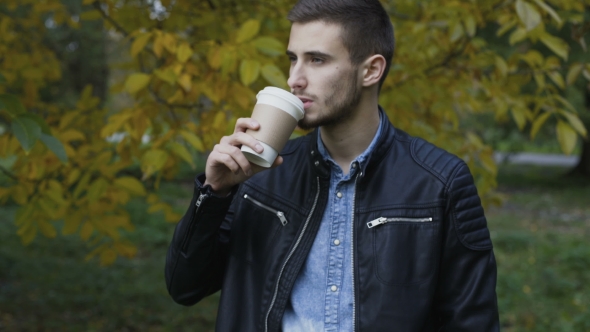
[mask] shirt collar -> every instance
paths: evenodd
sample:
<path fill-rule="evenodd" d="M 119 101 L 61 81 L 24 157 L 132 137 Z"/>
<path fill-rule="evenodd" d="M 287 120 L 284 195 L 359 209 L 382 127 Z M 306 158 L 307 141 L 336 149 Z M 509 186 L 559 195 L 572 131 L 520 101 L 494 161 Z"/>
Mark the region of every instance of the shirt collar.
<path fill-rule="evenodd" d="M 382 127 L 383 117 L 379 111 L 379 117 L 380 117 L 378 129 L 373 139 L 370 144 L 365 151 L 355 158 L 351 163 L 350 172 L 350 176 L 358 169 L 364 169 L 365 164 L 367 161 L 369 156 L 374 149 L 381 135 L 382 131 Z M 341 169 L 333 160 L 326 149 L 323 142 L 321 138 L 321 131 L 318 130 L 317 141 L 318 151 L 325 161 L 333 167 L 335 166 Z M 356 162 L 359 167 L 353 168 L 352 165 Z"/>

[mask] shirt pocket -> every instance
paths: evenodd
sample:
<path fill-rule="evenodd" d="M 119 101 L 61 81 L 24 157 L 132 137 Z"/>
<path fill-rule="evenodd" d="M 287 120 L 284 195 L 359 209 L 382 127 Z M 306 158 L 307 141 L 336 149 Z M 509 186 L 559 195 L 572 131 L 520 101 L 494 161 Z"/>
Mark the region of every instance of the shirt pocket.
<path fill-rule="evenodd" d="M 232 249 L 233 255 L 251 262 L 256 262 L 260 261 L 260 257 L 265 255 L 270 246 L 273 242 L 278 232 L 289 224 L 286 209 L 280 204 L 255 193 L 242 192 L 240 197 L 241 201 L 238 215 L 242 216 L 232 222 Z"/>
<path fill-rule="evenodd" d="M 371 229 L 373 240 L 374 273 L 377 279 L 386 285 L 407 285 L 420 284 L 428 281 L 435 276 L 438 263 L 438 253 L 440 245 L 440 221 L 437 214 L 433 209 L 425 211 L 413 211 L 409 213 L 386 213 L 367 222 L 367 227 Z"/>

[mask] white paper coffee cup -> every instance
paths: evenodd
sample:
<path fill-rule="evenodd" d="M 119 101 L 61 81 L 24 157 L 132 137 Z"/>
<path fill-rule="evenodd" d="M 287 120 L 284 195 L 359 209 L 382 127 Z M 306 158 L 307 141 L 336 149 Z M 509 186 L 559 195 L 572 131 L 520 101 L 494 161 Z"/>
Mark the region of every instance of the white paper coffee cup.
<path fill-rule="evenodd" d="M 257 102 L 252 113 L 252 117 L 259 122 L 260 126 L 258 131 L 248 130 L 246 132 L 258 140 L 265 150 L 262 153 L 258 153 L 246 146 L 242 146 L 241 150 L 249 161 L 263 167 L 270 167 L 288 140 L 297 125 L 297 122 L 304 117 L 304 106 L 302 101 L 294 95 L 289 92 L 279 88 L 273 87 L 266 87 L 257 94 Z"/>

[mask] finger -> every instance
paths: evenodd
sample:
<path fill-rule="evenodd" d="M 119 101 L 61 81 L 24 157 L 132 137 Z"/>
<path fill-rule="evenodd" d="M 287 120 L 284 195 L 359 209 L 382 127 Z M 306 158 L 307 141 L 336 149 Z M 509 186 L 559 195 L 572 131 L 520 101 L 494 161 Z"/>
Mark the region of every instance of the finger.
<path fill-rule="evenodd" d="M 259 153 L 263 152 L 264 148 L 263 147 L 258 140 L 253 137 L 250 135 L 245 133 L 239 132 L 231 136 L 229 142 L 228 140 L 229 145 L 237 146 L 241 146 L 244 145 L 249 147 L 258 153 Z"/>
<path fill-rule="evenodd" d="M 252 170 L 251 165 L 244 155 L 240 149 L 234 146 L 228 145 L 221 145 L 218 150 L 221 153 L 230 156 L 232 160 L 236 165 L 238 169 L 231 168 L 232 172 L 237 175 L 241 172 L 248 176 L 252 175 Z"/>
<path fill-rule="evenodd" d="M 248 129 L 254 130 L 258 130 L 260 126 L 260 124 L 255 119 L 249 118 L 239 118 L 236 123 L 234 133 L 240 132 L 244 132 Z"/>
<path fill-rule="evenodd" d="M 233 173 L 235 174 L 239 173 L 240 169 L 239 164 L 235 161 L 231 155 L 227 153 L 227 149 L 228 145 L 223 145 L 217 144 L 214 148 L 209 157 L 207 162 L 209 166 L 214 167 L 218 167 L 219 165 L 223 165 L 227 168 Z"/>

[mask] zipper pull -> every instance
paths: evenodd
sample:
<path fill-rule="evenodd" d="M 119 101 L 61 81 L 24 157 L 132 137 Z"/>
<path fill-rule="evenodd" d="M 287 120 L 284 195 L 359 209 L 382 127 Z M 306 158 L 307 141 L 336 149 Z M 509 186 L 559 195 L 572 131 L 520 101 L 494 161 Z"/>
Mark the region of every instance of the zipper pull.
<path fill-rule="evenodd" d="M 380 217 L 367 223 L 368 228 L 372 228 L 379 225 L 384 224 L 387 220 L 388 219 L 384 217 Z"/>
<path fill-rule="evenodd" d="M 200 206 L 203 200 L 206 196 L 206 194 L 200 194 L 200 195 L 197 200 L 195 204 L 196 210 L 195 208 L 195 212 Z"/>
<path fill-rule="evenodd" d="M 277 216 L 280 220 L 283 226 L 286 226 L 288 222 L 285 216 L 284 217 L 284 213 L 280 211 L 277 211 L 276 216 L 277 214 Z"/>

